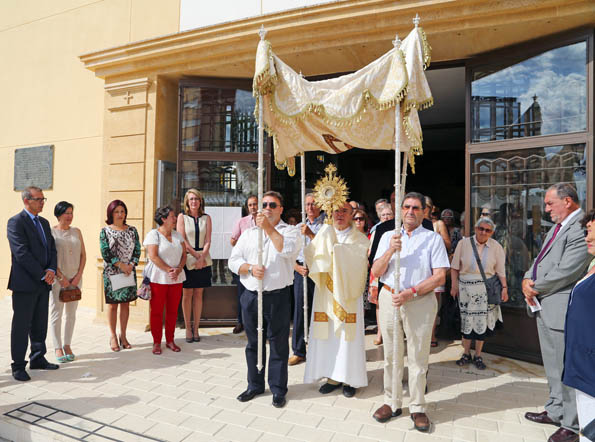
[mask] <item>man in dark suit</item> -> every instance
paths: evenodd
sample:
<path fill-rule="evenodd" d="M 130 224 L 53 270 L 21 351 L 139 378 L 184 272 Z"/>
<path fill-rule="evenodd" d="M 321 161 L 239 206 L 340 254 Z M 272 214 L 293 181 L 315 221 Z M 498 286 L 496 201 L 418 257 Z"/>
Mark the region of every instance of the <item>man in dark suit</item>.
<path fill-rule="evenodd" d="M 37 215 L 42 211 L 46 200 L 41 189 L 33 186 L 27 188 L 21 193 L 25 209 L 8 220 L 7 235 L 11 251 L 12 265 L 7 289 L 12 291 L 13 316 L 11 334 L 12 375 L 17 381 L 27 381 L 31 379 L 25 369 L 27 362 L 25 358 L 29 337 L 31 341 L 30 369 L 58 370 L 58 365 L 50 363 L 45 359 L 46 347 L 45 342 L 47 334 L 49 291 L 54 281 L 57 267 L 57 256 L 55 244 L 48 220 Z"/>
<path fill-rule="evenodd" d="M 524 418 L 537 423 L 554 425 L 560 427 L 547 441 L 552 442 L 574 442 L 579 440 L 575 393 L 572 388 L 563 385 L 562 378 L 565 347 L 564 336 L 565 320 L 570 293 L 574 285 L 585 273 L 590 260 L 582 228 L 580 222 L 584 214 L 580 207 L 576 190 L 570 184 L 556 184 L 548 189 L 545 196 L 545 209 L 555 224 L 547 234 L 542 249 L 524 277 L 522 284 L 522 289 L 528 305 L 536 305 L 535 299 L 539 300 L 542 309 L 535 314 L 542 356 L 549 387 L 549 398 L 545 405 L 545 411 L 539 413 L 527 412 Z"/>

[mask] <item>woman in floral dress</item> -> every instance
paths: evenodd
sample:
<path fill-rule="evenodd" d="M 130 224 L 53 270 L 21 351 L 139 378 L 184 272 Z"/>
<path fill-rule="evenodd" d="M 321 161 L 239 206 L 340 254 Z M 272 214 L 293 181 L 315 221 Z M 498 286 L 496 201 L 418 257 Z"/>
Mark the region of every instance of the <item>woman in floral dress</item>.
<path fill-rule="evenodd" d="M 141 250 L 138 232 L 134 227 L 126 224 L 127 208 L 123 201 L 115 200 L 108 205 L 106 222 L 107 226 L 102 229 L 100 235 L 100 248 L 104 263 L 103 277 L 105 300 L 107 305 L 110 331 L 110 346 L 112 351 L 120 351 L 120 347 L 127 349 L 132 348 L 126 337 L 126 332 L 129 315 L 129 302 L 135 300 L 137 289 L 135 268 L 138 264 Z M 132 276 L 131 282 L 115 290 L 112 287 L 112 276 L 121 275 Z M 116 333 L 116 327 L 118 306 L 120 306 L 120 334 L 119 341 Z"/>

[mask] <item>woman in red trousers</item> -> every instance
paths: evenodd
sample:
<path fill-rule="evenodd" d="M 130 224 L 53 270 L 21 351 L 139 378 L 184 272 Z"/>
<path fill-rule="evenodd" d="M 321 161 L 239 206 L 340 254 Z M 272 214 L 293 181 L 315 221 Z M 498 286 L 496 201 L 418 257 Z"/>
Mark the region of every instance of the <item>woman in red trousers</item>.
<path fill-rule="evenodd" d="M 184 239 L 179 233 L 173 230 L 176 224 L 176 219 L 173 209 L 169 206 L 157 209 L 154 219 L 159 227 L 150 231 L 143 242 L 150 260 L 145 273 L 151 282 L 150 319 L 151 331 L 153 338 L 153 347 L 152 352 L 157 355 L 161 354 L 162 326 L 163 311 L 165 307 L 165 333 L 166 347 L 177 353 L 182 349 L 174 343 L 174 334 L 178 308 L 182 294 L 182 286 L 185 279 L 184 267 L 186 260 L 186 255 L 184 251 Z"/>

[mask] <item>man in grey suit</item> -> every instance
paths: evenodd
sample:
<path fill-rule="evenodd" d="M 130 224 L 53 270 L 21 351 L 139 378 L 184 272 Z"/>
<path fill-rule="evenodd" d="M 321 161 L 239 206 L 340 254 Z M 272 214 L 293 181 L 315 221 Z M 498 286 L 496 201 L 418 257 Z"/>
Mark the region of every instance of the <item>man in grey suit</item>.
<path fill-rule="evenodd" d="M 576 404 L 574 391 L 562 383 L 562 378 L 564 351 L 564 328 L 569 295 L 575 283 L 584 275 L 588 265 L 589 257 L 580 222 L 583 216 L 576 190 L 569 184 L 556 184 L 548 189 L 545 196 L 545 209 L 555 224 L 548 233 L 541 251 L 525 275 L 522 284 L 522 289 L 528 305 L 535 305 L 535 299 L 539 300 L 542 309 L 535 313 L 543 362 L 549 386 L 549 398 L 545 405 L 545 411 L 539 413 L 527 412 L 524 418 L 537 423 L 554 425 L 561 427 L 548 438 L 548 442 L 573 442 L 579 440 Z"/>

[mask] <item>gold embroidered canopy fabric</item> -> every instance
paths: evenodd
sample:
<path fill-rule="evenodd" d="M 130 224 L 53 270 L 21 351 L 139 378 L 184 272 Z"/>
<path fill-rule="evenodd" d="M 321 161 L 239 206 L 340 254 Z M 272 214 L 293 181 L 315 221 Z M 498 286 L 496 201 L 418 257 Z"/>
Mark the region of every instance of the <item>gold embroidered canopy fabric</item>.
<path fill-rule="evenodd" d="M 312 82 L 308 81 L 277 57 L 268 41 L 262 39 L 258 46 L 253 90 L 257 101 L 263 99 L 263 117 L 266 130 L 274 139 L 275 164 L 281 168 L 288 166 L 293 173 L 294 157 L 305 151 L 324 151 L 330 153 L 340 153 L 353 148 L 390 150 L 395 148 L 395 106 L 400 105 L 402 109 L 400 151 L 420 155 L 422 151 L 422 135 L 418 111 L 433 105 L 433 100 L 424 70 L 430 63 L 430 48 L 421 27 L 416 27 L 403 41 L 399 49 L 394 48 L 357 72 L 328 80 Z"/>

